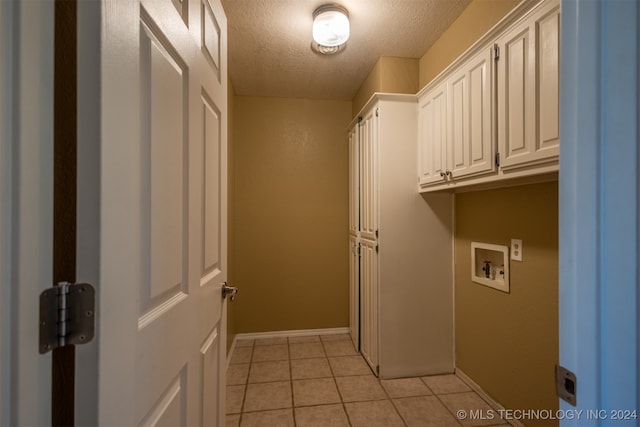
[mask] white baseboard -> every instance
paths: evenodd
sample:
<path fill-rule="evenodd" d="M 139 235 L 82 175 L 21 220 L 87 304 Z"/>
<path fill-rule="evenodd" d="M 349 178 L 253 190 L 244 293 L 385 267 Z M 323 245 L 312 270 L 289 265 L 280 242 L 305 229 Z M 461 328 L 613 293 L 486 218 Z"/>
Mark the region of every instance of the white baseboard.
<path fill-rule="evenodd" d="M 235 336 L 230 347 L 227 353 L 226 362 L 226 364 L 224 368 L 226 373 L 226 370 L 228 370 L 228 369 L 232 355 L 235 350 L 236 346 L 236 340 Z"/>
<path fill-rule="evenodd" d="M 227 367 L 236 347 L 237 340 L 250 339 L 262 339 L 266 338 L 289 337 L 311 336 L 316 335 L 326 335 L 349 334 L 351 330 L 347 327 L 343 327 L 341 328 L 334 328 L 312 329 L 298 330 L 278 331 L 251 333 L 239 333 L 235 335 L 230 349 L 227 355 Z"/>
<path fill-rule="evenodd" d="M 468 376 L 462 371 L 457 367 L 454 374 L 464 382 L 484 400 L 491 408 L 497 411 L 505 411 L 505 408 L 488 395 L 483 389 Z M 518 420 L 514 419 L 503 420 L 508 423 L 514 427 L 526 427 L 523 423 Z"/>
<path fill-rule="evenodd" d="M 323 335 L 329 335 L 350 333 L 349 327 L 344 327 L 342 328 L 335 328 L 313 329 L 299 330 L 277 331 L 269 332 L 247 333 L 242 333 L 236 334 L 235 339 L 261 339 L 266 338 L 289 337 Z"/>

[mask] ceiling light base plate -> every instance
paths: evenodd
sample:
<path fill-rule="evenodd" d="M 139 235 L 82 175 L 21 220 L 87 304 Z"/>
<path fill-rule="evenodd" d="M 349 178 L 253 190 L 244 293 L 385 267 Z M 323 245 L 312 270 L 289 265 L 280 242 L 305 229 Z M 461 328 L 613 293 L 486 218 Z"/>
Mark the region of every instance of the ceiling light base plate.
<path fill-rule="evenodd" d="M 336 54 L 343 51 L 346 47 L 346 43 L 338 46 L 327 46 L 321 45 L 312 40 L 311 49 L 316 53 L 324 55 L 331 55 Z"/>

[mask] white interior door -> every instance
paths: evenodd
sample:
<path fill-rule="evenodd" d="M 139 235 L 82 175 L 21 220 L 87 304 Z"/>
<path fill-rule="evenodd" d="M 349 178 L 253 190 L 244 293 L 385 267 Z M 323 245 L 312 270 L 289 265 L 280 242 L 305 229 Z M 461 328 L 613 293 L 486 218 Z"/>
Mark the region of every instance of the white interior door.
<path fill-rule="evenodd" d="M 54 5 L 52 1 L 0 1 L 0 425 L 21 425 L 38 426 L 51 424 L 51 353 L 40 355 L 38 351 L 38 304 L 40 291 L 51 286 L 53 274 L 53 56 Z"/>
<path fill-rule="evenodd" d="M 637 36 L 640 31 L 640 5 L 636 2 L 584 2 L 562 1 L 561 88 L 561 125 L 559 205 L 560 270 L 559 275 L 560 364 L 576 374 L 576 407 L 561 400 L 560 410 L 583 411 L 583 416 L 559 421 L 561 426 L 637 426 L 640 406 L 639 306 L 640 275 L 638 268 L 640 241 L 640 133 L 638 128 L 640 81 L 640 43 Z M 598 416 L 584 416 L 590 411 Z M 590 50 L 594 46 L 600 46 L 595 52 Z"/>
<path fill-rule="evenodd" d="M 79 424 L 110 425 L 223 425 L 226 357 L 226 314 L 220 286 L 226 279 L 226 164 L 227 116 L 226 19 L 219 0 L 105 0 L 78 2 L 79 125 L 78 170 L 78 280 L 95 284 L 97 296 L 97 333 L 93 344 L 78 348 L 77 420 Z"/>

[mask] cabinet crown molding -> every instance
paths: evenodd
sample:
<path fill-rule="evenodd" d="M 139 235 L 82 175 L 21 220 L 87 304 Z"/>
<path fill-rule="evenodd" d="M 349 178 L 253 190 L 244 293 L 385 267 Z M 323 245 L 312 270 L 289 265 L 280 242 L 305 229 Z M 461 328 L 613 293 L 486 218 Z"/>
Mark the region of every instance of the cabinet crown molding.
<path fill-rule="evenodd" d="M 419 97 L 442 82 L 453 69 L 455 69 L 481 50 L 492 44 L 497 37 L 511 26 L 515 24 L 519 21 L 525 19 L 546 1 L 559 1 L 557 0 L 523 0 L 497 23 L 435 77 L 415 94 Z"/>
<path fill-rule="evenodd" d="M 372 94 L 372 95 L 358 113 L 354 117 L 347 127 L 347 130 L 351 129 L 358 121 L 359 117 L 363 116 L 365 112 L 369 111 L 378 101 L 389 101 L 410 102 L 417 103 L 417 96 L 414 94 L 386 93 L 387 92 L 376 92 Z"/>

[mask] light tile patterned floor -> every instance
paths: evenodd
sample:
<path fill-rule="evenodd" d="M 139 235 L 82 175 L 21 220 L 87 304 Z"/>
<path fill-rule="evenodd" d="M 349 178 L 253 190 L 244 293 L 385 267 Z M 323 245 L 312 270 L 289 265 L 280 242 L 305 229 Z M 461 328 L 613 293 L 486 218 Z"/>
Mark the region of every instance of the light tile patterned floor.
<path fill-rule="evenodd" d="M 364 360 L 354 348 L 347 334 L 317 336 L 289 337 L 249 340 L 238 340 L 227 372 L 227 427 L 295 427 L 395 427 L 431 426 L 438 427 L 509 426 L 501 420 L 458 419 L 455 414 L 460 410 L 490 410 L 489 405 L 456 376 L 449 375 L 383 380 L 376 378 Z"/>

